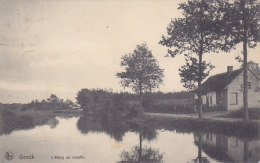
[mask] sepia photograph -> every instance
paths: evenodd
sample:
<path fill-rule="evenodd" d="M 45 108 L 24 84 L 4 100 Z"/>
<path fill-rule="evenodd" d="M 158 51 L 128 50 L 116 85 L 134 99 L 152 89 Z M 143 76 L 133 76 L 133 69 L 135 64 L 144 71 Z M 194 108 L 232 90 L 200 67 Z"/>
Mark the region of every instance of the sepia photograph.
<path fill-rule="evenodd" d="M 255 0 L 0 0 L 0 163 L 260 163 L 260 0 Z"/>

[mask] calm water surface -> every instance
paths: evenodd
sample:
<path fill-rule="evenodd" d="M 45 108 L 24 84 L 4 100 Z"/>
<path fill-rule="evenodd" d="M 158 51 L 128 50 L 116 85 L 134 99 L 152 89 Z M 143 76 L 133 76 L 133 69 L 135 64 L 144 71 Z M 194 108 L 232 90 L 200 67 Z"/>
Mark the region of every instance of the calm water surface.
<path fill-rule="evenodd" d="M 168 163 L 197 162 L 211 163 L 224 162 L 258 162 L 260 159 L 260 139 L 245 139 L 210 133 L 180 132 L 173 129 L 167 129 L 163 127 L 158 128 L 146 126 L 140 126 L 133 124 L 128 125 L 122 124 L 116 120 L 113 121 L 88 119 L 87 117 L 80 117 L 62 118 L 57 117 L 50 118 L 44 124 L 16 129 L 14 128 L 7 131 L 1 128 L 0 145 L 1 162 L 20 162 L 43 162 L 41 163 L 54 162 L 98 163 L 135 162 L 164 162 Z M 3 157 L 8 150 L 14 154 L 14 160 L 8 161 Z M 33 154 L 34 160 L 21 159 L 22 156 L 27 156 Z"/>

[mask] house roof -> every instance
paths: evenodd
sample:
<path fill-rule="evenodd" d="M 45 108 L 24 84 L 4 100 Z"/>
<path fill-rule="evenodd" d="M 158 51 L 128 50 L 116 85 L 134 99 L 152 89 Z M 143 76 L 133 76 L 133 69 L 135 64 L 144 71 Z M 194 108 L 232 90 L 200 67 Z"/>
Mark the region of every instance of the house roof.
<path fill-rule="evenodd" d="M 208 78 L 201 86 L 201 89 L 203 93 L 209 92 L 211 91 L 215 91 L 222 90 L 235 78 L 244 70 L 242 69 L 238 69 L 233 71 L 228 73 L 229 72 L 218 74 L 217 74 Z"/>

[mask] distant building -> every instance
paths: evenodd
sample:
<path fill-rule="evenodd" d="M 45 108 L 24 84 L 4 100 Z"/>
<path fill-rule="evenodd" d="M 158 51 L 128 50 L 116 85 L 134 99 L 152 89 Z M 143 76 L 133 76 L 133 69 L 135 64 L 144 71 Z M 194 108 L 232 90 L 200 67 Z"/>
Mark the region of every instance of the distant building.
<path fill-rule="evenodd" d="M 204 107 L 215 108 L 226 110 L 237 110 L 243 108 L 243 69 L 233 70 L 233 66 L 227 66 L 227 72 L 215 75 L 210 77 L 201 85 L 202 95 L 202 103 Z M 260 107 L 260 82 L 259 77 L 255 75 L 252 71 L 248 69 L 248 106 L 252 108 Z"/>

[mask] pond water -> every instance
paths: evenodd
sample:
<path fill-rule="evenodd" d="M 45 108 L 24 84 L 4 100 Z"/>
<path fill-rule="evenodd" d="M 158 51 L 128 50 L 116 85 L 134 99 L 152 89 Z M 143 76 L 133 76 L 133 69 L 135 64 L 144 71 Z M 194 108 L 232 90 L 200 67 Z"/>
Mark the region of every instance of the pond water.
<path fill-rule="evenodd" d="M 7 131 L 0 125 L 1 130 L 0 134 L 0 147 L 1 163 L 8 162 L 17 163 L 28 162 L 40 162 L 45 163 L 49 162 L 102 163 L 131 162 L 164 162 L 168 163 L 197 162 L 209 163 L 222 162 L 258 162 L 260 159 L 260 139 L 256 138 L 240 138 L 210 133 L 202 133 L 190 131 L 188 132 L 183 132 L 161 126 L 159 127 L 146 125 L 140 126 L 136 124 L 127 124 L 116 119 L 110 120 L 105 119 L 99 120 L 87 117 L 72 117 L 68 118 L 55 117 L 47 119 L 44 124 L 16 129 L 13 128 Z M 15 158 L 9 161 L 4 157 L 7 152 L 11 152 Z"/>

